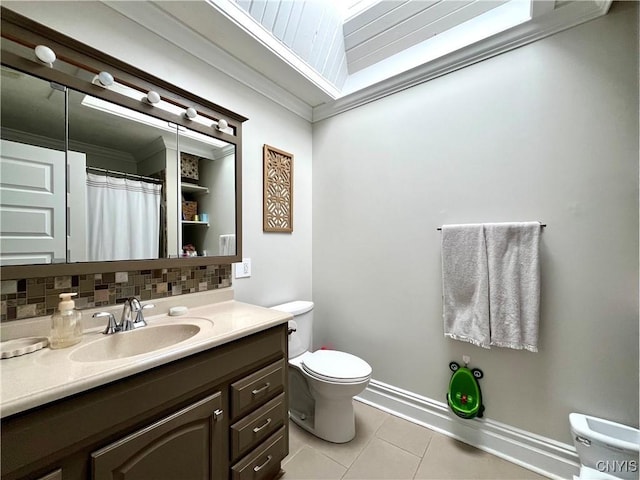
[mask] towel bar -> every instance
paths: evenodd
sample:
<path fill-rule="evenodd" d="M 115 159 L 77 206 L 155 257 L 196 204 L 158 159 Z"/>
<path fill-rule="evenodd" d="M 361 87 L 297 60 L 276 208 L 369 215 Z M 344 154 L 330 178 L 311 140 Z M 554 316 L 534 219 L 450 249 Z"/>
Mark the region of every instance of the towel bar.
<path fill-rule="evenodd" d="M 543 228 L 547 226 L 546 224 L 540 223 L 540 228 Z M 435 230 L 440 231 L 442 230 L 442 227 L 436 227 L 438 228 Z"/>

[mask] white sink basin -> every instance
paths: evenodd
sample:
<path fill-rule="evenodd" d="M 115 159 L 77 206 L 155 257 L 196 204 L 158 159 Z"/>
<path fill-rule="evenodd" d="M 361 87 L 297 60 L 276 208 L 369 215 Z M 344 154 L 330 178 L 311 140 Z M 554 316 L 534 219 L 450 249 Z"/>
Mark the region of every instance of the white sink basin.
<path fill-rule="evenodd" d="M 142 327 L 135 330 L 106 335 L 102 338 L 75 349 L 70 356 L 71 360 L 79 362 L 94 362 L 120 359 L 151 352 L 180 343 L 196 335 L 200 330 L 200 326 L 186 323 L 168 324 Z"/>

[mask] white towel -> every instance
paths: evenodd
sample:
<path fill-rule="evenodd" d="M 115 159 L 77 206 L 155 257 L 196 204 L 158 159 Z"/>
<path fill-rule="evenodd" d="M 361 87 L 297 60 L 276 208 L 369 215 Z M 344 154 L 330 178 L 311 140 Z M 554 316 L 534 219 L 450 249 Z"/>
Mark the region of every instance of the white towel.
<path fill-rule="evenodd" d="M 469 224 L 467 225 L 442 225 L 442 265 L 444 333 L 446 337 L 468 342 L 486 348 L 490 348 L 490 334 L 487 259 L 483 224 Z"/>
<path fill-rule="evenodd" d="M 487 260 L 489 276 L 489 300 L 491 345 L 527 350 L 537 352 L 540 294 L 539 251 L 540 222 L 520 222 L 518 223 L 497 223 L 484 225 L 487 253 Z"/>
<path fill-rule="evenodd" d="M 234 255 L 236 254 L 236 241 L 235 234 L 223 234 L 219 236 L 219 255 L 223 256 Z"/>

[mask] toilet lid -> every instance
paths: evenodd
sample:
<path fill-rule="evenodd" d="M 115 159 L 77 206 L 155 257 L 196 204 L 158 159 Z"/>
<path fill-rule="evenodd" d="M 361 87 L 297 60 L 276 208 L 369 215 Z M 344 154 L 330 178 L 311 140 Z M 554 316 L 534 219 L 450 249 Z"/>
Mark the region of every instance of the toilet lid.
<path fill-rule="evenodd" d="M 305 356 L 302 361 L 302 368 L 310 374 L 316 377 L 330 381 L 348 383 L 353 382 L 364 381 L 370 377 L 372 370 L 369 364 L 355 355 L 333 350 L 319 350 L 309 355 Z"/>

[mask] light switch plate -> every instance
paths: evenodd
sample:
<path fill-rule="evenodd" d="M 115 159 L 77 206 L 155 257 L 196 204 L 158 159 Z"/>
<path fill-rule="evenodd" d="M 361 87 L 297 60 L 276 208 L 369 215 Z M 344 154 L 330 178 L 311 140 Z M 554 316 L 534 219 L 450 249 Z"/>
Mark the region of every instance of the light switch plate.
<path fill-rule="evenodd" d="M 251 276 L 251 258 L 243 258 L 242 261 L 235 264 L 235 278 L 245 278 Z"/>

